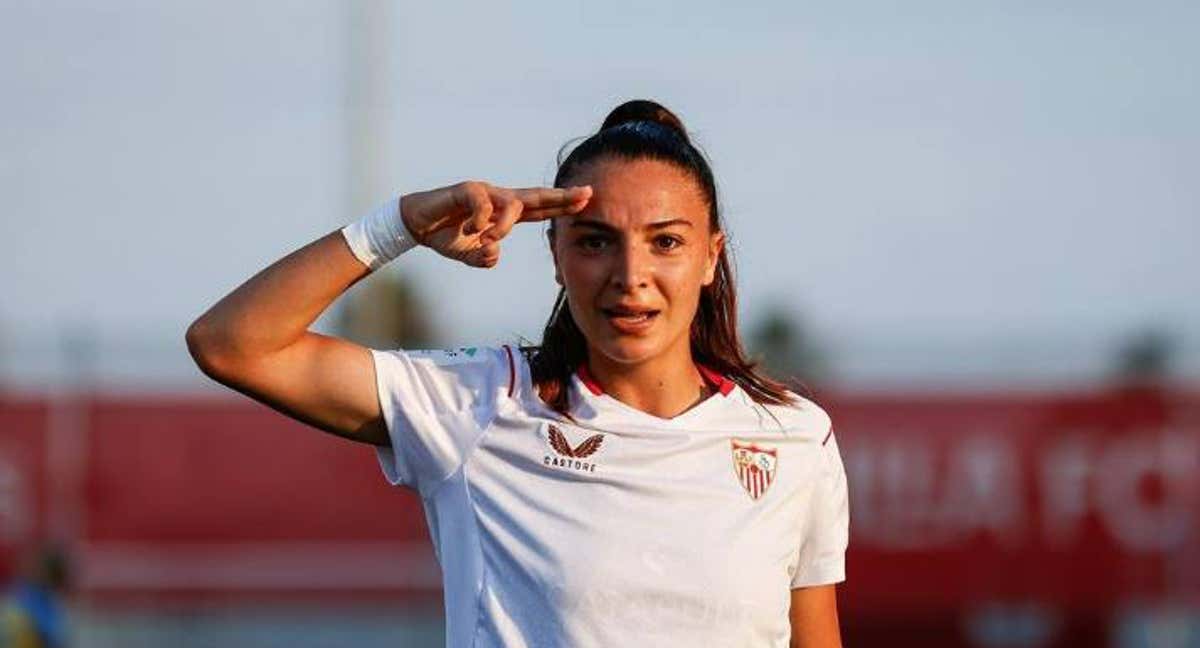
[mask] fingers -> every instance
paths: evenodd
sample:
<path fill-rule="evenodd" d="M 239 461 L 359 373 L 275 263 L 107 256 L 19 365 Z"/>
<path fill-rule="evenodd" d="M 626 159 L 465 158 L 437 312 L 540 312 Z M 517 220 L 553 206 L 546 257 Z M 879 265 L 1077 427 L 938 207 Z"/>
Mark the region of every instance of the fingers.
<path fill-rule="evenodd" d="M 477 181 L 466 181 L 452 188 L 451 194 L 461 221 L 457 227 L 452 227 L 433 233 L 431 248 L 474 267 L 489 268 L 498 264 L 500 255 L 499 241 L 507 236 L 517 223 L 527 221 L 538 221 L 582 211 L 592 196 L 592 188 L 588 185 L 565 188 L 538 187 L 512 190 Z"/>
<path fill-rule="evenodd" d="M 493 204 L 486 184 L 479 182 L 465 182 L 460 185 L 460 190 L 455 196 L 468 215 L 464 220 L 462 227 L 463 234 L 469 236 L 482 232 L 487 228 L 493 213 Z"/>
<path fill-rule="evenodd" d="M 592 196 L 592 188 L 588 185 L 567 188 L 554 188 L 540 187 L 520 189 L 515 190 L 515 195 L 524 205 L 521 221 L 537 221 L 563 215 L 577 213 L 583 209 Z"/>
<path fill-rule="evenodd" d="M 493 242 L 484 245 L 470 252 L 464 260 L 467 264 L 475 267 L 488 268 L 494 267 L 498 263 L 500 255 L 500 246 L 498 242 Z"/>
<path fill-rule="evenodd" d="M 497 242 L 505 237 L 516 223 L 520 221 L 524 208 L 524 204 L 516 198 L 512 191 L 504 191 L 497 197 L 500 205 L 500 214 L 491 227 L 484 232 L 481 239 L 484 243 Z"/>

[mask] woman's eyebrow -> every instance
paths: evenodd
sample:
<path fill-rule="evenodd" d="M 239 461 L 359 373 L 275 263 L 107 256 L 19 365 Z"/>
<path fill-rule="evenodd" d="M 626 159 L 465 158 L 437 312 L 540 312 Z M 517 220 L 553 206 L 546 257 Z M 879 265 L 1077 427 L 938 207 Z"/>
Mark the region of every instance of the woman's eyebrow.
<path fill-rule="evenodd" d="M 608 224 L 600 221 L 587 219 L 581 219 L 577 217 L 577 218 L 571 220 L 569 226 L 571 228 L 585 228 L 599 230 L 607 232 L 613 232 L 617 231 L 615 228 Z"/>
<path fill-rule="evenodd" d="M 581 227 L 608 232 L 618 232 L 616 228 L 604 222 L 596 220 L 576 218 L 569 223 L 571 228 Z M 686 219 L 676 218 L 647 224 L 644 229 L 655 230 L 666 228 L 675 225 L 685 225 L 689 227 L 694 227 L 692 223 Z"/>
<path fill-rule="evenodd" d="M 685 225 L 689 227 L 693 227 L 693 223 L 685 219 L 679 218 L 647 224 L 646 229 L 661 229 L 675 225 Z"/>

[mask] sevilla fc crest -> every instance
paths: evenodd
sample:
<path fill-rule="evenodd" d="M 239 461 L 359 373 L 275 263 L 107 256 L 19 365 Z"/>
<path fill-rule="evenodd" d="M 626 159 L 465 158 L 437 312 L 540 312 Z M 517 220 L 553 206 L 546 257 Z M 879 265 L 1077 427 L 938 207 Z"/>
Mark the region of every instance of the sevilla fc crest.
<path fill-rule="evenodd" d="M 778 462 L 777 449 L 737 440 L 731 440 L 734 465 L 737 476 L 741 484 L 753 500 L 757 500 L 764 494 L 771 484 L 775 476 Z"/>

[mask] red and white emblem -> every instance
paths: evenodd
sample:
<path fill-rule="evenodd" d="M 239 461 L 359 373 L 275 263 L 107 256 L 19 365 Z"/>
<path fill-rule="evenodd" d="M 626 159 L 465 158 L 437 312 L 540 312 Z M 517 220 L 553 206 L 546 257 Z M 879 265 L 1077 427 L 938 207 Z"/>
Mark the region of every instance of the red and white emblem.
<path fill-rule="evenodd" d="M 778 461 L 777 454 L 777 449 L 758 445 L 753 443 L 731 440 L 734 465 L 738 479 L 753 500 L 757 500 L 764 494 L 771 484 L 775 475 Z"/>

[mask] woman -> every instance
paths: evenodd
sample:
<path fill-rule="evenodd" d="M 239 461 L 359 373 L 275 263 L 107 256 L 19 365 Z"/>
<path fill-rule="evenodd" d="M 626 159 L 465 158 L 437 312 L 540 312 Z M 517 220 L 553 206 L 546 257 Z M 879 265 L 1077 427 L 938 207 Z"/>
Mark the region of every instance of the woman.
<path fill-rule="evenodd" d="M 277 261 L 213 306 L 187 332 L 188 347 L 206 375 L 324 431 L 374 445 L 388 482 L 419 491 L 444 575 L 448 646 L 787 646 L 840 646 L 834 584 L 844 579 L 847 514 L 845 476 L 829 419 L 820 408 L 755 371 L 738 342 L 734 288 L 711 170 L 676 116 L 655 102 L 632 101 L 615 108 L 598 131 L 561 160 L 553 188 L 508 189 L 474 181 L 405 196 Z M 539 347 L 462 348 L 451 351 L 377 351 L 306 330 L 322 311 L 354 282 L 417 244 L 473 266 L 492 267 L 499 261 L 500 242 L 517 223 L 545 221 L 560 294 Z"/>

